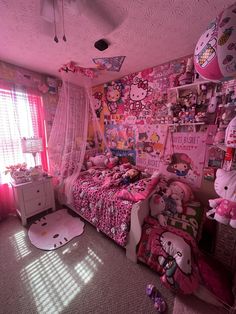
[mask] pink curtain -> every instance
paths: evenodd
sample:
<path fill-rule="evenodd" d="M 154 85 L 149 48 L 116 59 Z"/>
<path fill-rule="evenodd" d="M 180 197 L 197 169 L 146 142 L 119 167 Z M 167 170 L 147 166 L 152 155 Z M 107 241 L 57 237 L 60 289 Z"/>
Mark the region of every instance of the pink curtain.
<path fill-rule="evenodd" d="M 15 211 L 15 208 L 13 198 L 12 191 L 11 187 L 7 184 L 1 184 L 0 187 L 0 221 L 5 218 L 8 214 Z"/>
<path fill-rule="evenodd" d="M 26 162 L 28 168 L 34 166 L 34 160 L 32 154 L 23 154 L 21 147 L 21 139 L 24 137 L 42 137 L 45 144 L 45 133 L 43 127 L 43 118 L 41 114 L 42 108 L 42 103 L 40 95 L 35 94 L 29 90 L 17 89 L 13 85 L 0 81 L 0 220 L 10 213 L 14 211 L 14 205 L 12 191 L 11 187 L 8 183 L 10 179 L 10 175 L 5 175 L 5 171 L 7 166 L 16 164 Z M 47 160 L 38 155 L 37 158 L 37 163 L 40 164 L 42 158 L 44 169 L 47 169 Z"/>
<path fill-rule="evenodd" d="M 38 136 L 42 138 L 43 150 L 40 154 L 41 156 L 41 163 L 43 170 L 47 172 L 48 170 L 48 161 L 47 154 L 45 128 L 45 121 L 43 103 L 41 98 L 30 90 L 28 88 L 28 94 L 27 94 L 32 116 L 34 116 L 34 110 L 36 110 L 36 115 L 37 119 L 34 123 L 34 131 Z"/>

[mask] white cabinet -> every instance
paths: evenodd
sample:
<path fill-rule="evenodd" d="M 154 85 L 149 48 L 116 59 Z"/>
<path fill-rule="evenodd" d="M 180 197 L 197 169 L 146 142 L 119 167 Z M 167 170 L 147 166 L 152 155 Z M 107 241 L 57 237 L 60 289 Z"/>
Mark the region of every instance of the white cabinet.
<path fill-rule="evenodd" d="M 52 178 L 48 177 L 41 180 L 24 183 L 15 185 L 17 184 L 12 183 L 13 192 L 15 203 L 16 209 L 21 218 L 24 227 L 27 223 L 27 218 L 31 217 L 50 208 L 55 211 L 55 207 L 54 192 L 52 182 Z"/>

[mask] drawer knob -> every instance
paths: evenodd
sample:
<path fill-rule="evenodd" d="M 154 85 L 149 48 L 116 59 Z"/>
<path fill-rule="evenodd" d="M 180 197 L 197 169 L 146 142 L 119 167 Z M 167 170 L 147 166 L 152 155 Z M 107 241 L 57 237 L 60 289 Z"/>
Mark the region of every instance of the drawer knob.
<path fill-rule="evenodd" d="M 38 205 L 39 207 L 41 204 L 41 202 L 39 202 Z"/>
<path fill-rule="evenodd" d="M 41 191 L 37 190 L 37 194 L 38 193 Z"/>

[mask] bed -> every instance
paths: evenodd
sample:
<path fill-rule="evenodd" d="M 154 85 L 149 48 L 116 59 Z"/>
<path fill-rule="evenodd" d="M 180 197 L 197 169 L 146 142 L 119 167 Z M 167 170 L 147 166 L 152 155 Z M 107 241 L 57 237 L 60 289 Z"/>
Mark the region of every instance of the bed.
<path fill-rule="evenodd" d="M 131 214 L 137 203 L 139 207 L 145 206 L 144 200 L 155 186 L 156 178 L 146 177 L 143 175 L 136 181 L 129 184 L 123 184 L 122 179 L 127 170 L 127 167 L 132 168 L 132 165 L 116 167 L 111 169 L 107 168 L 93 168 L 88 171 L 83 171 L 74 183 L 72 188 L 73 200 L 73 204 L 68 206 L 72 209 L 86 220 L 96 227 L 98 231 L 101 231 L 122 247 L 126 247 L 129 237 L 128 237 L 130 228 Z"/>

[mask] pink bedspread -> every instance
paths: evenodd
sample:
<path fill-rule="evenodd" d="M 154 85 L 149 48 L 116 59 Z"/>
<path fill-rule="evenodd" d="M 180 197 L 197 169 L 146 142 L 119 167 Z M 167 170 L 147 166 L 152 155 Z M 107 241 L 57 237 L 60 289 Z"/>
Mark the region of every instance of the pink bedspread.
<path fill-rule="evenodd" d="M 102 176 L 85 173 L 77 180 L 73 187 L 74 208 L 83 217 L 112 239 L 121 246 L 125 246 L 127 243 L 127 236 L 130 229 L 130 224 L 131 210 L 134 202 L 117 198 L 116 193 L 125 187 L 103 187 L 105 177 L 108 175 L 106 174 Z M 111 170 L 105 170 L 108 172 Z"/>

